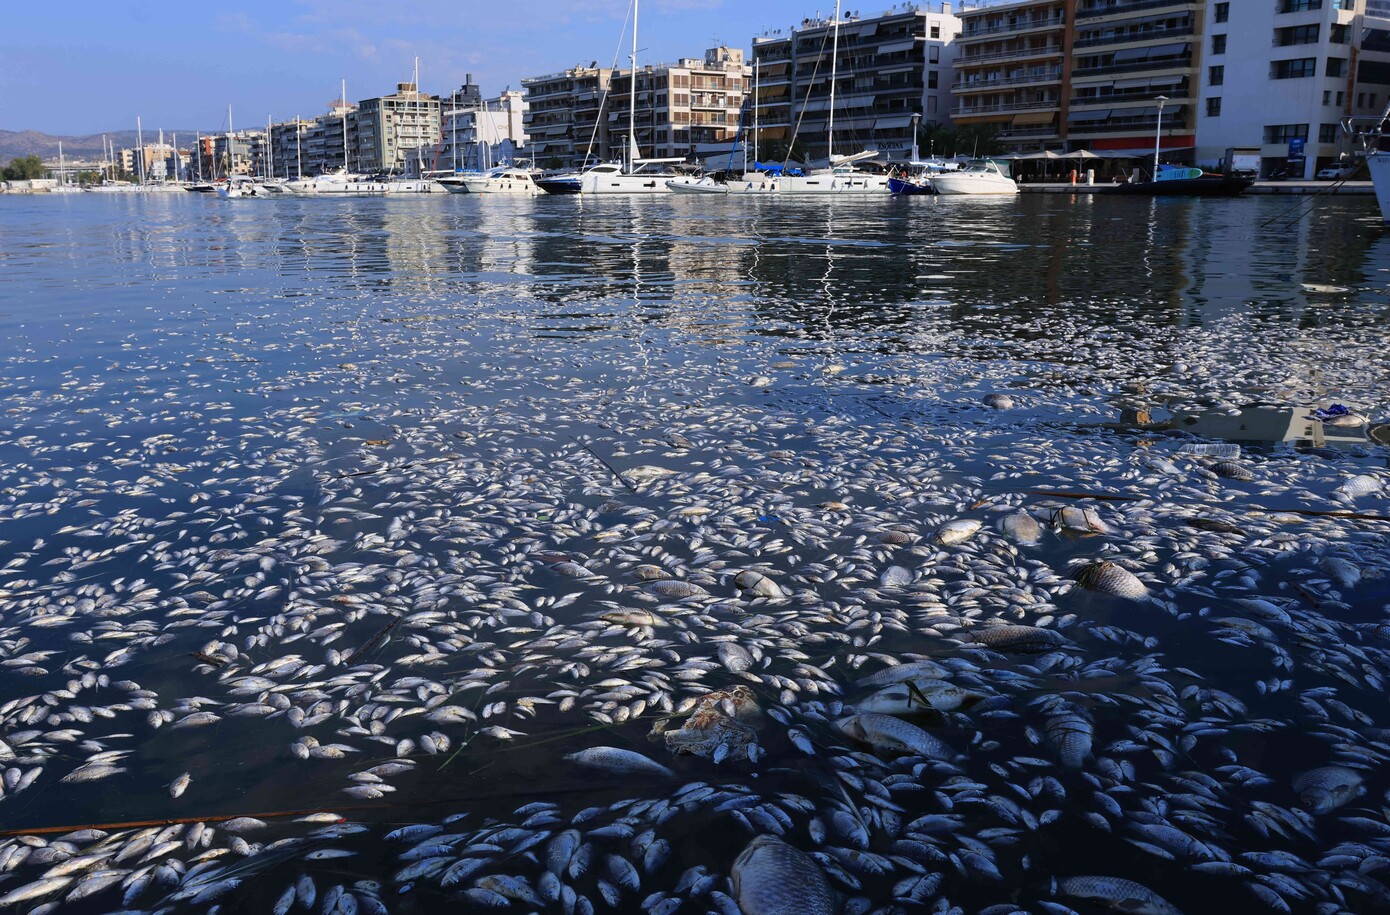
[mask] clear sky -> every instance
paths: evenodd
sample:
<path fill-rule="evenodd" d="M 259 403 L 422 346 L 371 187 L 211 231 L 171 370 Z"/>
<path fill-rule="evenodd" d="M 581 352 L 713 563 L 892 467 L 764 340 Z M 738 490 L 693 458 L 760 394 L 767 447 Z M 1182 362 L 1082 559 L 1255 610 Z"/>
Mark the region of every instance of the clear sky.
<path fill-rule="evenodd" d="M 420 56 L 422 90 L 437 94 L 450 91 L 471 72 L 487 96 L 520 84 L 520 79 L 595 61 L 611 66 L 628 10 L 628 0 L 239 0 L 223 3 L 207 0 L 69 0 L 53 4 L 16 1 L 7 5 L 0 28 L 0 128 L 72 135 L 133 128 L 138 114 L 146 129 L 223 129 L 229 103 L 237 127 L 322 113 L 345 77 L 352 100 L 387 93 L 411 77 L 414 56 Z M 639 63 L 698 56 L 718 42 L 747 49 L 754 35 L 799 24 L 803 18 L 834 10 L 834 0 L 641 0 Z M 893 5 L 865 6 L 846 0 L 843 9 L 873 16 Z"/>

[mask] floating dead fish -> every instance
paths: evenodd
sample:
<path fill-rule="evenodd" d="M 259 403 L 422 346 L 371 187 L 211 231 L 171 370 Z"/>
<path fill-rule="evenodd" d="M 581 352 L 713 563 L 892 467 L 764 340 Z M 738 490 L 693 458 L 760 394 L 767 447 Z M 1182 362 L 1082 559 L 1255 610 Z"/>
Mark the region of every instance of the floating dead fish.
<path fill-rule="evenodd" d="M 1074 506 L 1065 506 L 1053 512 L 1051 519 L 1053 526 L 1057 529 L 1088 534 L 1093 533 L 1103 534 L 1110 532 L 1110 528 L 1102 521 L 1095 509 L 1090 507 Z"/>
<path fill-rule="evenodd" d="M 747 594 L 772 600 L 785 600 L 786 594 L 773 580 L 759 572 L 747 570 L 738 573 L 735 577 L 735 584 Z"/>
<path fill-rule="evenodd" d="M 743 915 L 834 915 L 838 910 L 837 900 L 823 872 L 813 858 L 773 836 L 761 835 L 753 839 L 736 858 L 731 873 L 734 896 Z"/>
<path fill-rule="evenodd" d="M 1106 908 L 1132 915 L 1183 915 L 1180 911 L 1150 889 L 1136 882 L 1114 877 L 1090 876 L 1076 876 L 1057 879 L 1056 884 L 1057 892 L 1063 895 L 1090 900 Z"/>
<path fill-rule="evenodd" d="M 1023 509 L 1019 509 L 1004 516 L 999 523 L 1000 530 L 1011 539 L 1018 543 L 1028 545 L 1037 544 L 1041 539 L 1043 531 L 1042 527 L 1034 516 Z"/>
<path fill-rule="evenodd" d="M 1006 410 L 1011 409 L 1015 406 L 1013 398 L 1010 395 L 1002 393 L 989 393 L 983 399 L 983 403 L 990 408 L 1000 410 Z"/>
<path fill-rule="evenodd" d="M 947 744 L 913 724 L 887 715 L 871 713 L 862 713 L 838 720 L 834 724 L 841 732 L 852 739 L 868 744 L 878 750 L 893 753 L 910 753 L 949 762 L 957 755 Z"/>
<path fill-rule="evenodd" d="M 632 751 L 613 747 L 596 747 L 565 755 L 565 759 L 587 768 L 600 770 L 619 775 L 635 775 L 672 777 L 674 772 L 647 757 Z"/>
<path fill-rule="evenodd" d="M 674 599 L 708 596 L 709 592 L 704 588 L 691 582 L 675 579 L 669 579 L 652 582 L 644 587 L 645 591 L 663 598 Z"/>
<path fill-rule="evenodd" d="M 1115 596 L 1131 600 L 1144 600 L 1148 595 L 1148 589 L 1139 579 L 1127 570 L 1107 560 L 1088 564 L 1078 569 L 1073 576 L 1082 587 L 1095 592 Z"/>
<path fill-rule="evenodd" d="M 996 650 L 1029 653 L 1049 651 L 1065 644 L 1065 638 L 1055 630 L 1023 625 L 994 625 L 973 628 L 959 633 L 960 637 Z"/>
<path fill-rule="evenodd" d="M 1224 479 L 1229 479 L 1246 482 L 1253 481 L 1255 477 L 1254 473 L 1247 467 L 1234 461 L 1224 460 L 1213 463 L 1210 469 L 1215 475 Z"/>
<path fill-rule="evenodd" d="M 1302 773 L 1293 780 L 1293 789 L 1298 793 L 1301 805 L 1316 815 L 1327 813 L 1345 804 L 1360 794 L 1363 778 L 1357 771 L 1338 766 L 1326 766 Z"/>
<path fill-rule="evenodd" d="M 947 546 L 963 542 L 974 536 L 982 528 L 982 523 L 974 519 L 958 519 L 946 523 L 937 528 L 933 535 L 933 540 L 940 545 Z"/>

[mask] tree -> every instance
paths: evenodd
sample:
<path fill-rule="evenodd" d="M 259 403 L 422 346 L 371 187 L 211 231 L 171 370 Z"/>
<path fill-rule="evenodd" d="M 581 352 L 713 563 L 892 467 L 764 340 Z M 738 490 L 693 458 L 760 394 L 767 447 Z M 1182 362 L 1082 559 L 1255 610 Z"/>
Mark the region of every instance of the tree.
<path fill-rule="evenodd" d="M 101 179 L 101 172 L 93 170 L 84 170 L 78 172 L 76 176 L 78 184 L 83 185 L 92 185 L 100 183 Z"/>
<path fill-rule="evenodd" d="M 807 158 L 805 150 L 799 138 L 790 144 L 785 139 L 777 139 L 766 141 L 761 141 L 759 145 L 759 158 L 763 161 L 769 163 L 783 163 L 795 161 L 805 162 Z"/>
<path fill-rule="evenodd" d="M 45 177 L 46 170 L 39 156 L 35 155 L 13 158 L 8 166 L 3 169 L 3 179 L 8 180 L 27 180 Z"/>

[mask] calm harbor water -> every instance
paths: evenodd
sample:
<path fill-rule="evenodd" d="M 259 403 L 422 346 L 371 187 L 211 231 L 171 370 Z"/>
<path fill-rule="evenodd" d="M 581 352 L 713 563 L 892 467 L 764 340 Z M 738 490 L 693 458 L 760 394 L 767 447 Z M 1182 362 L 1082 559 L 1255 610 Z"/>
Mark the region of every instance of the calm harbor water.
<path fill-rule="evenodd" d="M 89 194 L 0 200 L 0 362 L 7 380 L 0 449 L 0 901 L 18 911 L 736 911 L 735 859 L 755 835 L 777 835 L 791 846 L 789 892 L 804 910 L 824 879 L 842 911 L 1384 911 L 1390 908 L 1390 716 L 1383 684 L 1390 673 L 1390 449 L 1390 241 L 1372 201 L 1070 199 L 817 201 L 429 197 L 332 201 Z M 914 729 L 883 736 L 860 678 L 925 660 L 897 718 Z M 646 756 L 640 763 L 581 755 L 601 746 Z M 749 689 L 758 717 L 716 694 Z M 1001 623 L 1034 627 L 999 643 L 986 633 Z M 1138 577 L 1118 585 L 1102 561 Z M 1044 528 L 1020 533 L 1019 510 Z"/>

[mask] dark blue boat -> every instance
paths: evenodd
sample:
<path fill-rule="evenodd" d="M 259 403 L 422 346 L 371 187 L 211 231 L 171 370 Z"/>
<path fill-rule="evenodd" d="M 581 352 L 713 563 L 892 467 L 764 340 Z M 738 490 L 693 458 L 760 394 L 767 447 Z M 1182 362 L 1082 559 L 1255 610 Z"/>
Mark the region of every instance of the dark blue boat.
<path fill-rule="evenodd" d="M 928 195 L 936 193 L 928 179 L 924 178 L 915 180 L 890 176 L 888 180 L 888 188 L 891 194 L 898 195 Z"/>

